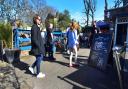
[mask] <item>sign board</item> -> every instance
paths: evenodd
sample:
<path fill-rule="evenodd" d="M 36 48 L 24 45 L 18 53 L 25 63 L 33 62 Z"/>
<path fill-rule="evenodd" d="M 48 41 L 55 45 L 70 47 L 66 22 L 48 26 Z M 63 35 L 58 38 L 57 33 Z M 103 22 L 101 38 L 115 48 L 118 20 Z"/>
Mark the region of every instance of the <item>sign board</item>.
<path fill-rule="evenodd" d="M 108 61 L 110 50 L 111 52 L 112 38 L 112 34 L 110 33 L 102 33 L 98 34 L 95 34 L 93 40 L 90 53 L 89 58 L 88 64 L 91 66 L 95 67 L 99 69 L 105 69 Z"/>

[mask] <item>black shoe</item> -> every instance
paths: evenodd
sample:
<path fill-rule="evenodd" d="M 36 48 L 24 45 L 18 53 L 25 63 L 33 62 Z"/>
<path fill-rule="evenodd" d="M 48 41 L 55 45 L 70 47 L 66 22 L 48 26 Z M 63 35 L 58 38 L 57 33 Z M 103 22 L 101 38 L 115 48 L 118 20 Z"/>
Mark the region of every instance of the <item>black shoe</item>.
<path fill-rule="evenodd" d="M 53 61 L 57 59 L 53 57 L 49 57 L 49 60 L 53 60 Z"/>
<path fill-rule="evenodd" d="M 52 59 L 51 57 L 51 60 L 55 60 L 57 59 L 53 57 Z"/>

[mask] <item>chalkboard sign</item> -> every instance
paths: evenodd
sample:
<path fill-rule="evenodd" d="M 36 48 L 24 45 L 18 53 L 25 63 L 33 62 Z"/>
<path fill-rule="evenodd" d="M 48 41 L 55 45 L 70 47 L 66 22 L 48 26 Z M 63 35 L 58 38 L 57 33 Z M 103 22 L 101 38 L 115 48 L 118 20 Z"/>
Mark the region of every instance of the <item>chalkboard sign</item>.
<path fill-rule="evenodd" d="M 90 53 L 89 58 L 88 64 L 91 66 L 101 69 L 103 69 L 103 71 L 106 67 L 108 61 L 110 50 L 111 52 L 112 38 L 112 34 L 108 33 L 101 33 L 99 34 L 95 34 L 93 40 Z"/>

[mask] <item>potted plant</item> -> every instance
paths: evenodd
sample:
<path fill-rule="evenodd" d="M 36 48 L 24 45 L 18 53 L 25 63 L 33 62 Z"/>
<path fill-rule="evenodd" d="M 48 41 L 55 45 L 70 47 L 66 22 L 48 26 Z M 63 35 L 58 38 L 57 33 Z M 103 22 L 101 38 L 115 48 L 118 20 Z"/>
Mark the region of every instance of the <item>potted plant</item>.
<path fill-rule="evenodd" d="M 16 60 L 19 59 L 20 51 L 19 49 L 13 48 L 13 31 L 12 27 L 9 23 L 5 24 L 1 23 L 0 26 L 0 40 L 2 40 L 3 45 L 2 43 L 3 49 L 3 53 L 5 56 L 5 60 L 6 58 L 8 62 L 11 63 L 14 61 L 15 58 Z"/>

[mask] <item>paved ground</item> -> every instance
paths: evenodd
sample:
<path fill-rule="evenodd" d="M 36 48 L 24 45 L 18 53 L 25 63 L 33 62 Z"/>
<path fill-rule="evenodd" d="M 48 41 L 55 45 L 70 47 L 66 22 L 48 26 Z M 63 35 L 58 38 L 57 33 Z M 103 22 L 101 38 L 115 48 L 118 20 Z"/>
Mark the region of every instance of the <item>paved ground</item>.
<path fill-rule="evenodd" d="M 87 61 L 89 54 L 90 50 L 88 49 L 80 49 L 78 54 L 78 58 L 80 62 L 81 66 L 78 68 L 69 68 L 68 65 L 69 64 L 68 55 L 61 54 L 59 53 L 55 54 L 55 56 L 57 60 L 53 62 L 49 61 L 43 61 L 41 65 L 41 71 L 46 74 L 46 77 L 43 79 L 37 79 L 33 74 L 32 76 L 28 70 L 28 66 L 32 64 L 35 59 L 35 58 L 31 56 L 27 56 L 21 57 L 20 62 L 14 64 L 16 73 L 19 79 L 19 81 L 20 83 L 25 82 L 24 86 L 22 86 L 22 89 L 115 89 L 119 89 L 119 86 L 116 72 L 111 68 L 108 68 L 105 72 L 97 70 L 98 69 L 87 66 Z M 28 87 L 29 85 L 29 88 Z"/>

